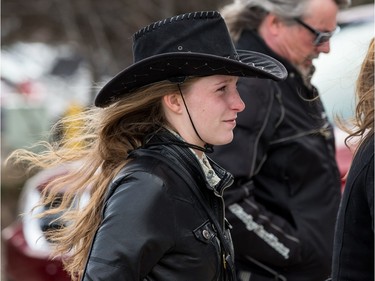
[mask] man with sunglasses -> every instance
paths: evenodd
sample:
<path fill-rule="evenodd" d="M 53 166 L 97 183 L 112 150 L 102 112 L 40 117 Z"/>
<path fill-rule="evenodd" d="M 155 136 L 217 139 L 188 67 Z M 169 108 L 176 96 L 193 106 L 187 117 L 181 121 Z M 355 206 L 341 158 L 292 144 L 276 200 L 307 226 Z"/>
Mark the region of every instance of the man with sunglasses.
<path fill-rule="evenodd" d="M 330 276 L 334 227 L 340 199 L 341 181 L 335 157 L 333 129 L 328 120 L 317 90 L 310 81 L 314 71 L 313 61 L 321 53 L 328 53 L 330 49 L 330 39 L 338 30 L 336 17 L 339 10 L 350 5 L 349 0 L 235 0 L 221 10 L 238 49 L 242 49 L 261 52 L 276 58 L 284 64 L 288 71 L 287 79 L 278 83 L 265 79 L 240 79 L 238 89 L 246 105 L 245 110 L 238 116 L 233 142 L 228 145 L 215 147 L 212 158 L 232 173 L 236 179 L 233 186 L 226 190 L 225 196 L 228 222 L 233 226 L 232 233 L 239 281 L 285 280 L 290 281 L 323 281 Z"/>

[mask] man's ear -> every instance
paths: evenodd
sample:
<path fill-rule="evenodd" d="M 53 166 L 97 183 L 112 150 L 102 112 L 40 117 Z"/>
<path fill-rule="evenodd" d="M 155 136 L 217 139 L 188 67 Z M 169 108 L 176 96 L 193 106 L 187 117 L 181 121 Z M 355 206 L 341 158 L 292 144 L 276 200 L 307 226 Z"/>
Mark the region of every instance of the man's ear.
<path fill-rule="evenodd" d="M 180 94 L 174 93 L 175 94 L 170 94 L 166 95 L 163 97 L 163 101 L 166 107 L 173 112 L 178 114 L 181 113 L 182 113 L 183 107 L 182 99 L 181 98 Z"/>
<path fill-rule="evenodd" d="M 266 28 L 272 33 L 274 34 L 278 34 L 279 33 L 279 29 L 282 25 L 283 27 L 283 22 L 275 15 L 273 13 L 269 13 L 266 17 L 263 23 L 263 24 L 267 26 Z"/>

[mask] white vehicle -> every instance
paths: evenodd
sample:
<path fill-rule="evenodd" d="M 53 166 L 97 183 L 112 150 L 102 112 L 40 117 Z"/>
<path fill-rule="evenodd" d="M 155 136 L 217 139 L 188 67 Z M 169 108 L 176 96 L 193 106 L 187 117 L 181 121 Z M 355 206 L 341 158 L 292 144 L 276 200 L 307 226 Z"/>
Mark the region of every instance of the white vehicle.
<path fill-rule="evenodd" d="M 316 71 L 311 81 L 318 89 L 329 119 L 334 123 L 336 116 L 346 119 L 354 116 L 355 104 L 355 88 L 361 65 L 366 54 L 372 37 L 374 37 L 374 4 L 370 4 L 351 8 L 338 13 L 338 23 L 341 28 L 340 32 L 333 36 L 330 41 L 331 51 L 327 54 L 321 54 L 319 58 L 314 61 Z M 347 134 L 335 127 L 336 149 L 336 156 L 342 179 L 342 187 L 344 187 L 345 181 L 345 176 L 349 169 L 352 158 L 352 151 L 347 148 L 344 142 Z"/>

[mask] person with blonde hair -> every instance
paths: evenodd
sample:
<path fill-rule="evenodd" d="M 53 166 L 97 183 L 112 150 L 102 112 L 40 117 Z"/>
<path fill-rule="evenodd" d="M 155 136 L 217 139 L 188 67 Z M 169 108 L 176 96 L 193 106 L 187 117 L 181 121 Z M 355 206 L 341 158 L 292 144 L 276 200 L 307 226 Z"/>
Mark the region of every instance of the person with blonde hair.
<path fill-rule="evenodd" d="M 54 224 L 60 225 L 46 234 L 54 246 L 54 254 L 63 258 L 67 270 L 74 280 L 99 280 L 114 281 L 150 280 L 177 281 L 190 280 L 212 281 L 236 280 L 233 258 L 233 247 L 229 230 L 230 224 L 225 220 L 223 191 L 233 183 L 233 177 L 205 154 L 212 151 L 214 145 L 223 145 L 231 141 L 238 113 L 245 109 L 236 87 L 238 77 L 254 77 L 279 81 L 286 78 L 286 68 L 276 60 L 260 53 L 244 51 L 235 49 L 224 21 L 217 11 L 208 11 L 182 14 L 153 23 L 136 32 L 133 37 L 133 52 L 134 62 L 109 81 L 99 92 L 95 99 L 95 105 L 74 118 L 63 119 L 57 127 L 67 124 L 82 124 L 79 136 L 52 143 L 43 154 L 35 154 L 23 150 L 15 152 L 11 157 L 14 161 L 45 168 L 77 161 L 82 165 L 67 174 L 51 181 L 44 190 L 43 204 L 53 208 L 43 215 L 63 213 Z M 73 199 L 88 190 L 91 197 L 86 205 L 75 209 L 69 207 Z M 60 204 L 53 204 L 57 199 Z"/>
<path fill-rule="evenodd" d="M 245 281 L 287 280 L 292 281 L 320 281 L 329 277 L 331 272 L 332 251 L 335 222 L 341 196 L 341 178 L 336 161 L 334 131 L 316 87 L 310 82 L 315 69 L 313 62 L 321 54 L 330 53 L 330 40 L 339 30 L 336 18 L 339 10 L 349 4 L 350 0 L 234 0 L 222 8 L 221 12 L 237 48 L 260 52 L 274 57 L 284 64 L 288 72 L 288 78 L 278 83 L 268 80 L 248 78 L 240 78 L 238 85 L 239 92 L 247 107 L 239 116 L 232 143 L 216 148 L 211 158 L 234 175 L 235 180 L 232 188 L 225 193 L 228 219 L 233 227 L 232 234 L 239 279 Z"/>
<path fill-rule="evenodd" d="M 374 280 L 374 177 L 374 76 L 374 39 L 372 37 L 368 50 L 361 67 L 356 86 L 356 97 L 357 103 L 354 117 L 351 123 L 352 127 L 340 120 L 340 127 L 349 133 L 346 139 L 347 145 L 350 140 L 356 140 L 357 147 L 355 153 L 347 178 L 339 211 L 336 225 L 333 254 L 332 281 L 361 281 Z"/>

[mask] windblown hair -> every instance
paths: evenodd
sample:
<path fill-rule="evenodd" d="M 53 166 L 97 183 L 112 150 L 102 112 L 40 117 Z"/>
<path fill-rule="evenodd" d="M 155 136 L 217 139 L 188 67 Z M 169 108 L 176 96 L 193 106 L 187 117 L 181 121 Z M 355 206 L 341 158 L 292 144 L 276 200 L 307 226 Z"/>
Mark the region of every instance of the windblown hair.
<path fill-rule="evenodd" d="M 279 17 L 285 19 L 292 19 L 297 17 L 301 17 L 307 13 L 307 7 L 309 2 L 314 0 L 233 0 L 233 3 L 224 6 L 221 10 L 222 15 L 225 20 L 232 38 L 236 43 L 244 30 L 251 30 L 256 31 L 268 13 L 273 13 Z M 334 0 L 340 9 L 350 5 L 350 0 Z"/>
<path fill-rule="evenodd" d="M 53 247 L 53 256 L 59 256 L 63 258 L 65 268 L 69 273 L 73 280 L 77 280 L 82 273 L 94 235 L 100 223 L 102 210 L 108 185 L 118 172 L 126 163 L 128 152 L 141 146 L 145 137 L 162 126 L 168 125 L 161 102 L 164 95 L 178 91 L 177 84 L 163 81 L 142 88 L 131 94 L 124 96 L 118 101 L 106 108 L 98 108 L 92 107 L 79 114 L 61 119 L 54 127 L 51 132 L 75 124 L 83 124 L 79 129 L 80 134 L 70 138 L 62 137 L 53 143 L 41 142 L 35 146 L 43 145 L 44 149 L 42 153 L 36 153 L 23 149 L 16 150 L 8 158 L 7 163 L 27 165 L 29 169 L 38 168 L 47 169 L 79 161 L 80 166 L 66 174 L 51 180 L 43 190 L 41 206 L 53 206 L 40 216 L 63 213 L 58 219 L 58 223 L 63 227 L 47 232 L 48 240 L 52 242 Z M 87 205 L 81 209 L 73 208 L 71 203 L 77 195 L 81 195 L 89 189 L 91 197 Z M 195 79 L 190 79 L 181 85 L 182 89 L 187 86 Z M 58 200 L 60 204 L 53 204 Z"/>
<path fill-rule="evenodd" d="M 345 140 L 346 145 L 349 146 L 349 141 L 355 137 L 359 137 L 357 147 L 374 134 L 374 96 L 375 92 L 374 85 L 375 81 L 374 80 L 374 47 L 375 49 L 374 38 L 372 38 L 366 55 L 363 61 L 356 84 L 356 101 L 355 116 L 349 120 L 349 124 L 338 118 L 338 123 L 340 127 L 349 134 Z"/>

